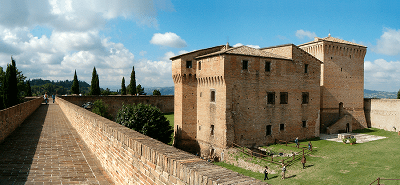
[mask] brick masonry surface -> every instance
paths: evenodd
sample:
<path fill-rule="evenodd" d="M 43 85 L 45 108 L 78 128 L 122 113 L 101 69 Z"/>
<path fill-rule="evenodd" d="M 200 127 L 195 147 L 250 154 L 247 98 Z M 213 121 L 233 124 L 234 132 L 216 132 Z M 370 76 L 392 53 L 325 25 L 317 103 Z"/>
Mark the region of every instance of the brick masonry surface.
<path fill-rule="evenodd" d="M 396 132 L 400 131 L 400 100 L 398 99 L 364 99 L 364 109 L 366 120 L 368 124 L 368 127 L 371 127 L 383 129 L 389 131 L 396 131 Z"/>
<path fill-rule="evenodd" d="M 113 181 L 117 184 L 205 184 L 209 185 L 214 184 L 268 184 L 266 183 L 209 163 L 193 155 L 170 146 L 148 137 L 95 114 L 89 111 L 75 105 L 61 98 L 56 98 L 57 102 L 68 119 L 90 149 L 100 162 L 104 169 Z"/>
<path fill-rule="evenodd" d="M 0 143 L 18 127 L 24 120 L 38 108 L 43 100 L 43 98 L 35 98 L 28 101 L 0 111 Z"/>
<path fill-rule="evenodd" d="M 48 105 L 43 104 L 30 116 L 8 137 L 0 145 L 0 184 L 113 184 L 102 169 L 97 160 L 90 152 L 82 140 L 66 118 L 58 105 L 52 103 Z"/>
<path fill-rule="evenodd" d="M 109 109 L 109 113 L 115 118 L 118 111 L 122 106 L 122 104 L 136 104 L 141 103 L 146 104 L 150 104 L 159 108 L 163 113 L 167 113 L 174 112 L 174 96 L 170 95 L 162 96 L 132 96 L 126 95 L 128 96 L 62 96 L 62 98 L 76 105 L 80 106 L 87 102 L 93 102 L 100 99 L 106 104 L 107 104 Z"/>

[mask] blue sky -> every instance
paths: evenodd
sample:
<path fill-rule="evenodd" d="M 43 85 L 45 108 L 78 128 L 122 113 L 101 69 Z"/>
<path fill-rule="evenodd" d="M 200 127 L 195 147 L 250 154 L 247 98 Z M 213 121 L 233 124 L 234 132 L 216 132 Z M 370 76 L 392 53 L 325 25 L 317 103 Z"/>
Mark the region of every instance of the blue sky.
<path fill-rule="evenodd" d="M 400 14 L 398 10 L 400 2 L 396 1 L 236 1 L 211 1 L 143 0 L 63 0 L 40 0 L 36 1 L 14 0 L 2 0 L 0 4 L 0 66 L 5 68 L 12 55 L 16 60 L 18 68 L 30 79 L 39 78 L 53 80 L 72 80 L 75 68 L 79 79 L 90 83 L 92 70 L 95 65 L 99 75 L 101 88 L 119 89 L 122 77 L 129 81 L 132 66 L 135 66 L 137 83 L 145 87 L 173 86 L 170 57 L 190 51 L 225 44 L 228 40 L 231 45 L 249 45 L 253 47 L 265 47 L 289 43 L 300 44 L 311 41 L 315 37 L 327 37 L 330 31 L 332 36 L 367 46 L 368 50 L 365 59 L 365 88 L 373 90 L 398 91 L 400 87 Z"/>

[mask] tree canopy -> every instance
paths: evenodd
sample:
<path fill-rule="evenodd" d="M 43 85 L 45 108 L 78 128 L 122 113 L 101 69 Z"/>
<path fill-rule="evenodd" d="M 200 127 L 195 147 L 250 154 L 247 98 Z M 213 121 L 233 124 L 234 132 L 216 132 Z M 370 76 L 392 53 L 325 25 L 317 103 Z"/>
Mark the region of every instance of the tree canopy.
<path fill-rule="evenodd" d="M 90 91 L 90 95 L 100 95 L 101 93 L 101 91 L 99 85 L 99 80 L 97 72 L 95 67 L 93 68 L 92 77 Z"/>
<path fill-rule="evenodd" d="M 126 95 L 127 94 L 126 90 L 127 91 L 125 84 L 125 80 L 123 76 L 121 84 L 121 95 Z"/>
<path fill-rule="evenodd" d="M 157 95 L 157 96 L 161 95 L 161 92 L 159 90 L 155 89 L 153 92 L 153 95 Z"/>
<path fill-rule="evenodd" d="M 71 94 L 80 94 L 79 87 L 79 82 L 77 77 L 76 70 L 75 71 L 74 76 L 73 83 L 71 87 Z"/>
<path fill-rule="evenodd" d="M 134 66 L 133 66 L 131 74 L 130 84 L 128 86 L 128 93 L 132 95 L 135 95 L 137 92 L 136 88 L 136 84 L 135 75 Z"/>
<path fill-rule="evenodd" d="M 158 140 L 164 143 L 168 144 L 172 139 L 173 128 L 170 126 L 169 122 L 166 118 L 161 112 L 158 108 L 148 104 L 134 104 L 132 105 L 123 105 L 121 109 L 118 111 L 116 121 L 118 123 L 141 133 L 148 136 Z"/>

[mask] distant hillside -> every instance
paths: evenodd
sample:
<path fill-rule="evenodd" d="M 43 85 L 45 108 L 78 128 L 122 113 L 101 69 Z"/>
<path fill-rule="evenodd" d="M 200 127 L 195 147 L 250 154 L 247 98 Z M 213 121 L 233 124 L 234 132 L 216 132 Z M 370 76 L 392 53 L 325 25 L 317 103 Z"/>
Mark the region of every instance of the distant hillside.
<path fill-rule="evenodd" d="M 153 95 L 153 91 L 156 89 L 160 91 L 161 93 L 161 95 L 174 95 L 174 88 L 173 86 L 171 87 L 144 87 L 144 92 L 148 95 Z"/>
<path fill-rule="evenodd" d="M 364 89 L 364 98 L 377 98 L 392 99 L 396 99 L 397 97 L 397 92 L 392 92 L 380 91 L 370 90 Z"/>

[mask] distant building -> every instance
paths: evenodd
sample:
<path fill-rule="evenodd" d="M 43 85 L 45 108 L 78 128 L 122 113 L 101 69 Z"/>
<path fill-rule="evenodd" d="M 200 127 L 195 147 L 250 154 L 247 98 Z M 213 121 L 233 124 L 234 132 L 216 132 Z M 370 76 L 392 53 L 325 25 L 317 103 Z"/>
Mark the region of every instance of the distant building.
<path fill-rule="evenodd" d="M 328 36 L 324 38 L 317 38 L 312 42 L 306 43 L 298 46 L 290 44 L 258 49 L 245 46 L 231 47 L 227 44 L 199 50 L 172 57 L 172 73 L 175 86 L 175 121 L 175 146 L 182 149 L 205 156 L 214 155 L 222 158 L 225 149 L 234 143 L 248 147 L 264 145 L 275 142 L 275 139 L 287 140 L 302 139 L 318 137 L 321 131 L 326 132 L 350 131 L 353 129 L 367 127 L 363 110 L 363 62 L 367 47 Z"/>

